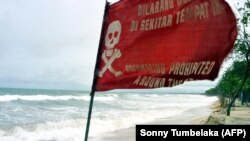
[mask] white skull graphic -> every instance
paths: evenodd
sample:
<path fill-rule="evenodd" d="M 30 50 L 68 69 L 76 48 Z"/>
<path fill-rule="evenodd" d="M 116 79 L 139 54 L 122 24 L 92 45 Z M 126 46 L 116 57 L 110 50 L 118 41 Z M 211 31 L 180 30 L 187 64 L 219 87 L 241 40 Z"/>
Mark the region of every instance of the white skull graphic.
<path fill-rule="evenodd" d="M 114 48 L 115 45 L 119 42 L 121 31 L 121 25 L 119 21 L 117 20 L 115 21 L 114 21 L 109 25 L 105 38 L 105 45 L 107 49 L 111 49 Z"/>
<path fill-rule="evenodd" d="M 114 48 L 116 44 L 120 43 L 119 42 L 121 31 L 121 23 L 117 20 L 115 21 L 114 21 L 109 24 L 107 32 L 105 38 L 105 44 L 106 48 L 102 54 L 102 60 L 104 61 L 105 65 L 98 74 L 100 78 L 101 77 L 102 77 L 104 73 L 108 70 L 117 77 L 123 74 L 122 71 L 118 71 L 116 70 L 112 67 L 112 63 L 117 59 L 121 57 L 122 54 L 121 53 L 120 49 Z"/>

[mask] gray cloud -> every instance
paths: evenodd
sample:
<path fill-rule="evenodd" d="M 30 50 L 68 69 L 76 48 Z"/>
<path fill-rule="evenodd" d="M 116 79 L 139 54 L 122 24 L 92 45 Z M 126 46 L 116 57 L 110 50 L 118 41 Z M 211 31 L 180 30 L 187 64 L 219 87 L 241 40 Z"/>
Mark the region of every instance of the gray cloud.
<path fill-rule="evenodd" d="M 92 79 L 100 33 L 105 1 L 95 0 L 88 1 L 82 0 L 0 0 L 0 87 L 19 87 L 42 88 L 80 89 L 90 89 Z M 112 0 L 113 3 L 118 0 Z M 227 0 L 231 2 L 234 0 Z"/>
<path fill-rule="evenodd" d="M 53 86 L 66 88 L 74 86 L 79 87 L 83 87 L 83 85 L 91 85 L 95 60 L 95 56 L 99 40 L 99 36 L 101 25 L 104 6 L 104 2 L 100 2 L 97 0 L 89 2 L 80 0 L 75 0 L 71 1 L 65 0 L 38 0 L 34 1 L 30 0 L 11 0 L 7 1 L 0 1 L 0 57 L 0 86 L 19 87 L 51 87 Z"/>

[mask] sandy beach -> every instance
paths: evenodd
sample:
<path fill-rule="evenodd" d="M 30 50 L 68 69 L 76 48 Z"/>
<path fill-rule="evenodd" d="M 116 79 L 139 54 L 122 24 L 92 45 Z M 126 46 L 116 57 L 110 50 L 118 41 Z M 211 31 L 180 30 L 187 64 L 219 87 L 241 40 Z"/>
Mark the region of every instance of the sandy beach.
<path fill-rule="evenodd" d="M 184 116 L 173 117 L 164 119 L 160 119 L 144 124 L 148 124 L 161 125 L 159 124 L 168 125 L 174 124 L 185 125 L 189 124 L 194 125 L 200 125 L 207 124 L 211 125 L 228 124 L 250 124 L 250 107 L 245 106 L 247 105 L 242 106 L 239 101 L 236 101 L 235 107 L 232 107 L 231 113 L 231 117 L 227 116 L 226 117 L 225 108 L 221 108 L 221 104 L 218 100 L 212 104 L 213 105 L 196 108 L 191 111 L 187 111 L 182 115 Z M 108 133 L 102 136 L 95 138 L 90 138 L 90 141 L 135 141 L 135 127 L 130 127 L 132 128 L 124 129 L 110 133 Z"/>
<path fill-rule="evenodd" d="M 249 107 L 246 105 L 241 105 L 240 101 L 238 100 L 236 100 L 235 105 L 235 107 L 232 107 L 231 110 L 231 115 L 229 116 L 226 115 L 226 108 L 221 108 L 220 102 L 215 104 L 211 107 L 213 111 L 211 115 L 208 118 L 206 122 L 206 124 L 212 125 L 216 125 L 220 124 L 225 125 L 231 124 L 230 125 L 234 124 L 239 125 L 250 125 L 250 107 Z M 248 104 L 249 106 L 249 103 Z"/>

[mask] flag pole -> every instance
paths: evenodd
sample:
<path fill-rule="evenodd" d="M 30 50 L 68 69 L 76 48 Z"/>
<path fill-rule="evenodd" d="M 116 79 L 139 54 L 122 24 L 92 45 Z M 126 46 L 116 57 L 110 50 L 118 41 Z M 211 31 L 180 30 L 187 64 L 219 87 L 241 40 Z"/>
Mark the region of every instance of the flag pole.
<path fill-rule="evenodd" d="M 86 123 L 85 137 L 84 141 L 87 141 L 88 140 L 88 136 L 90 124 L 92 112 L 93 102 L 94 102 L 95 90 L 96 82 L 97 84 L 98 72 L 99 62 L 101 54 L 101 49 L 102 43 L 104 36 L 103 38 L 104 30 L 104 26 L 106 21 L 107 11 L 108 13 L 108 8 L 110 3 L 106 0 L 106 2 L 104 12 L 102 25 L 100 37 L 98 50 L 97 53 L 96 62 L 94 71 L 94 75 L 93 79 L 92 86 L 90 94 L 90 101 L 88 113 L 87 124 Z"/>

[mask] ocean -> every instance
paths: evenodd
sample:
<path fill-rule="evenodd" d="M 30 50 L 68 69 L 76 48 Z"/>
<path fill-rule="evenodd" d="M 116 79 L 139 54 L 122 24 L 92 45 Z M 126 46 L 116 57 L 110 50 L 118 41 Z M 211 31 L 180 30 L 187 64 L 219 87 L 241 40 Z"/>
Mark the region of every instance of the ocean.
<path fill-rule="evenodd" d="M 25 89 L 6 89 L 0 88 L 0 141 L 82 141 L 84 138 L 85 128 L 90 97 L 88 92 L 80 91 L 45 90 Z M 92 115 L 91 125 L 89 134 L 90 138 L 94 138 L 97 136 L 99 137 L 108 133 L 113 132 L 128 128 L 135 127 L 136 124 L 150 123 L 159 119 L 171 119 L 183 116 L 196 116 L 203 113 L 195 112 L 191 112 L 200 107 L 207 107 L 217 100 L 217 97 L 209 97 L 199 94 L 167 94 L 163 92 L 154 93 L 153 91 L 145 91 L 143 92 L 113 92 L 97 93 L 95 97 Z M 207 113 L 210 111 L 202 111 Z"/>

